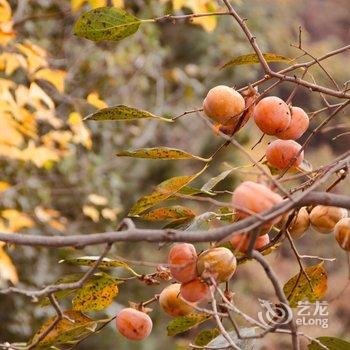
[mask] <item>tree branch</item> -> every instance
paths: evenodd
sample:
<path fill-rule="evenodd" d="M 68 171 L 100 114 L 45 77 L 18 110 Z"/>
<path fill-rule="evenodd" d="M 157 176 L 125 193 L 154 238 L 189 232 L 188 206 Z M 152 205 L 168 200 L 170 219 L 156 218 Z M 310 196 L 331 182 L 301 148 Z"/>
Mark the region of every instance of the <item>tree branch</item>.
<path fill-rule="evenodd" d="M 208 242 L 220 240 L 225 238 L 229 235 L 242 233 L 260 226 L 269 221 L 283 214 L 293 208 L 299 208 L 303 206 L 320 204 L 340 207 L 350 209 L 350 197 L 332 193 L 312 191 L 301 198 L 294 203 L 290 200 L 286 200 L 275 206 L 270 210 L 260 214 L 263 220 L 256 217 L 250 217 L 230 225 L 206 231 L 199 230 L 190 232 L 186 231 L 167 229 L 154 229 L 130 228 L 125 230 L 100 233 L 85 235 L 87 234 L 60 237 L 58 236 L 36 236 L 17 233 L 10 234 L 4 233 L 0 233 L 0 241 L 17 245 L 51 247 L 73 247 L 82 248 L 87 246 L 118 242 L 144 241 L 151 242 L 174 242 L 178 241 L 189 242 Z"/>

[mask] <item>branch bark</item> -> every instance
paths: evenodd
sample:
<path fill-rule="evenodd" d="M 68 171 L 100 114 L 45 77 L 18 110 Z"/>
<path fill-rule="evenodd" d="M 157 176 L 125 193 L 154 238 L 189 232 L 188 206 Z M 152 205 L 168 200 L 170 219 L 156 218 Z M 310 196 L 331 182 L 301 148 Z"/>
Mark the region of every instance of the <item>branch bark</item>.
<path fill-rule="evenodd" d="M 303 206 L 320 204 L 340 207 L 350 209 L 350 197 L 332 193 L 312 191 L 294 203 L 290 200 L 286 200 L 272 208 L 272 209 L 261 214 L 262 219 L 255 217 L 250 217 L 235 223 L 226 226 L 205 231 L 200 230 L 191 232 L 178 230 L 166 229 L 146 229 L 130 227 L 125 230 L 101 233 L 76 235 L 60 237 L 46 236 L 37 236 L 18 233 L 9 234 L 5 233 L 0 233 L 0 241 L 13 244 L 28 246 L 57 247 L 71 247 L 82 248 L 87 246 L 119 242 L 143 241 L 152 242 L 210 242 L 225 239 L 228 235 L 237 234 L 252 230 L 281 215 L 294 208 L 299 208 Z"/>

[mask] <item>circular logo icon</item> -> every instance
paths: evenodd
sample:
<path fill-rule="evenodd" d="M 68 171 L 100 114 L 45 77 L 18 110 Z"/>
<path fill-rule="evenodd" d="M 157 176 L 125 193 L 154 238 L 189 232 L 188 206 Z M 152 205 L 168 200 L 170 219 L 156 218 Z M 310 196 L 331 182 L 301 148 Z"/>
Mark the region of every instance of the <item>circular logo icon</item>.
<path fill-rule="evenodd" d="M 291 321 L 293 316 L 291 308 L 287 305 L 283 303 L 275 304 L 267 300 L 259 299 L 260 304 L 265 310 L 258 313 L 258 318 L 260 322 L 266 326 L 270 326 L 274 324 L 278 324 L 280 325 L 287 324 Z"/>

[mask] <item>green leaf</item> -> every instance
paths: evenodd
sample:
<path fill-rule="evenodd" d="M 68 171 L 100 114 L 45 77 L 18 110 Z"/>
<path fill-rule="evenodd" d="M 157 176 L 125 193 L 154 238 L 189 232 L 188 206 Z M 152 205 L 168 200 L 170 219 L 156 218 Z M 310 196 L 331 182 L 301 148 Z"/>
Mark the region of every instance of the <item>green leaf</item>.
<path fill-rule="evenodd" d="M 133 150 L 128 151 L 128 150 L 117 153 L 117 156 L 124 157 L 144 158 L 151 159 L 173 160 L 178 159 L 197 159 L 206 162 L 210 161 L 208 159 L 202 158 L 178 149 L 165 147 L 158 147 L 156 148 L 145 148 Z"/>
<path fill-rule="evenodd" d="M 185 186 L 182 188 L 173 195 L 167 198 L 166 200 L 175 200 L 184 195 L 184 196 L 189 197 L 194 196 L 198 194 L 214 196 L 216 194 L 212 192 L 207 192 L 200 190 L 202 189 L 194 188 L 189 186 Z"/>
<path fill-rule="evenodd" d="M 137 216 L 153 206 L 158 203 L 167 199 L 175 194 L 182 188 L 192 181 L 197 177 L 205 170 L 207 166 L 205 166 L 201 171 L 193 175 L 185 176 L 180 176 L 174 177 L 164 181 L 156 187 L 156 189 L 150 194 L 143 197 L 138 200 L 129 212 L 129 216 Z"/>
<path fill-rule="evenodd" d="M 212 316 L 204 313 L 200 314 L 194 314 L 194 313 L 186 316 L 178 317 L 170 321 L 167 327 L 168 336 L 173 336 L 186 331 L 210 319 L 211 317 Z"/>
<path fill-rule="evenodd" d="M 177 197 L 181 197 L 181 195 L 190 196 L 194 196 L 198 194 L 208 195 L 213 196 L 216 194 L 210 191 L 206 192 L 200 189 L 191 187 L 189 186 L 185 186 L 179 190 L 176 194 L 168 198 L 167 200 L 170 200 L 177 199 Z"/>
<path fill-rule="evenodd" d="M 258 56 L 254 53 L 255 54 L 250 54 L 238 56 L 225 63 L 221 68 L 221 69 L 238 65 L 255 64 L 259 63 L 260 62 Z M 272 53 L 264 53 L 263 55 L 266 61 L 269 62 L 284 62 L 289 63 L 293 60 L 292 59 L 281 55 L 277 55 Z"/>
<path fill-rule="evenodd" d="M 302 272 L 293 277 L 285 284 L 284 288 L 284 292 L 288 299 L 292 308 L 297 307 L 299 301 L 303 301 L 307 300 L 311 302 L 315 302 L 316 300 L 320 300 L 325 294 L 327 290 L 327 273 L 324 267 L 324 263 L 322 262 L 318 264 L 307 268 L 305 270 L 311 282 L 312 289 L 309 282 L 305 276 Z"/>
<path fill-rule="evenodd" d="M 186 218 L 186 219 L 190 218 L 195 217 L 195 213 L 190 209 L 186 207 L 182 206 L 170 206 L 172 207 L 167 207 L 159 208 L 142 215 L 141 216 L 142 219 L 150 221 L 166 220 L 181 219 Z"/>
<path fill-rule="evenodd" d="M 97 323 L 93 320 L 82 313 L 78 311 L 73 310 L 69 310 L 64 312 L 64 316 L 67 317 L 62 318 L 45 338 L 39 342 L 39 344 L 36 348 L 42 349 L 46 349 L 50 346 L 61 344 L 65 344 L 73 341 L 75 342 L 82 338 L 86 335 L 92 332 L 96 329 Z M 42 326 L 35 334 L 29 344 L 35 343 L 38 339 L 55 320 L 56 316 L 46 321 Z"/>
<path fill-rule="evenodd" d="M 209 192 L 205 192 L 200 189 L 191 187 L 189 186 L 185 186 L 179 190 L 178 193 L 181 194 L 185 195 L 190 196 L 198 194 L 212 194 Z"/>
<path fill-rule="evenodd" d="M 168 122 L 173 122 L 172 120 L 158 116 L 146 111 L 123 105 L 119 105 L 115 106 L 101 109 L 85 117 L 84 120 L 93 120 L 100 121 L 104 120 L 127 121 L 131 121 L 135 120 L 152 118 Z"/>
<path fill-rule="evenodd" d="M 107 274 L 102 274 L 95 278 L 90 280 L 81 288 L 78 291 L 72 302 L 74 310 L 86 312 L 87 311 L 96 311 L 104 309 L 112 303 L 114 298 L 118 295 L 118 282 L 113 278 Z"/>
<path fill-rule="evenodd" d="M 100 7 L 87 12 L 81 15 L 76 22 L 74 26 L 73 31 L 77 36 L 97 42 L 106 40 L 111 41 L 118 41 L 137 32 L 141 22 L 142 21 L 122 9 L 113 7 Z"/>
<path fill-rule="evenodd" d="M 123 268 L 129 271 L 136 276 L 140 275 L 135 271 L 126 263 L 122 261 L 114 259 L 107 258 L 103 258 L 99 265 L 99 269 L 119 268 Z M 65 259 L 58 262 L 60 263 L 64 263 L 72 265 L 89 266 L 89 267 L 93 265 L 99 258 L 98 256 L 85 256 L 77 258 Z"/>
<path fill-rule="evenodd" d="M 217 176 L 210 179 L 207 183 L 202 186 L 201 190 L 206 192 L 212 190 L 217 184 L 223 180 L 231 173 L 233 169 L 230 169 L 223 172 Z"/>
<path fill-rule="evenodd" d="M 252 338 L 245 339 L 239 339 L 236 332 L 231 330 L 228 334 L 232 340 L 237 346 L 238 348 L 246 350 L 254 350 L 256 347 L 256 339 Z M 214 348 L 221 349 L 228 348 L 231 346 L 230 345 L 223 335 L 219 335 L 218 337 L 211 341 L 207 344 L 207 348 Z M 250 328 L 244 328 L 240 329 L 240 335 L 244 338 L 244 337 L 248 337 L 255 336 L 257 332 L 257 328 L 256 327 L 252 327 Z"/>
<path fill-rule="evenodd" d="M 162 228 L 165 229 L 170 229 L 168 228 L 177 229 L 185 229 L 189 224 L 192 220 L 191 218 L 181 218 L 183 219 L 178 219 L 170 222 L 163 226 Z"/>
<path fill-rule="evenodd" d="M 194 344 L 200 346 L 206 346 L 209 342 L 217 337 L 220 333 L 220 331 L 216 328 L 212 329 L 205 329 L 200 332 L 196 337 L 194 341 Z"/>
<path fill-rule="evenodd" d="M 225 222 L 232 223 L 236 220 L 235 213 L 233 209 L 228 207 L 220 207 L 218 211 L 218 217 L 220 217 L 220 220 Z"/>
<path fill-rule="evenodd" d="M 317 337 L 319 338 L 315 338 L 322 343 L 324 345 L 330 350 L 350 350 L 350 343 L 344 340 L 338 338 L 332 337 Z M 312 343 L 308 345 L 308 350 L 324 350 L 317 342 L 313 341 L 312 342 Z"/>

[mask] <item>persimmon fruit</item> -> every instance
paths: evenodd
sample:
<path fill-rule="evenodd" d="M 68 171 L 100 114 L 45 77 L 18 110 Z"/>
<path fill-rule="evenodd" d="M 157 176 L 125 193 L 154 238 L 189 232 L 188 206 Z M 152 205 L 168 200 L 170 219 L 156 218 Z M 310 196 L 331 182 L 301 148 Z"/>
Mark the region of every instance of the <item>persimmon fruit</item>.
<path fill-rule="evenodd" d="M 170 285 L 163 289 L 159 296 L 159 303 L 164 312 L 173 317 L 185 316 L 193 312 L 195 310 L 189 305 L 183 301 L 180 295 L 180 290 L 181 286 L 178 282 Z"/>
<path fill-rule="evenodd" d="M 283 201 L 283 198 L 278 194 L 274 192 L 266 186 L 252 181 L 246 181 L 242 183 L 234 190 L 232 198 L 232 205 L 237 208 L 236 213 L 239 219 L 243 219 L 253 214 L 248 212 L 256 213 L 260 213 L 271 209 L 275 205 Z M 282 217 L 277 217 L 269 222 L 266 226 L 272 225 L 278 223 Z"/>
<path fill-rule="evenodd" d="M 308 229 L 310 225 L 310 220 L 308 212 L 305 207 L 302 207 L 298 212 L 291 222 L 290 226 L 289 226 L 288 230 L 290 234 L 293 239 L 298 239 L 302 237 Z"/>
<path fill-rule="evenodd" d="M 216 122 L 220 124 L 231 124 L 238 119 L 240 114 L 242 113 L 245 108 L 245 101 L 241 94 L 232 88 L 224 85 L 220 85 L 211 89 L 208 93 L 203 103 L 203 108 L 206 115 L 210 118 Z"/>
<path fill-rule="evenodd" d="M 210 287 L 202 278 L 198 277 L 191 281 L 181 284 L 180 291 L 182 298 L 189 302 L 194 303 L 202 301 L 208 299 L 210 296 Z"/>
<path fill-rule="evenodd" d="M 269 144 L 266 150 L 266 158 L 268 163 L 272 166 L 278 169 L 285 169 L 290 165 L 293 167 L 298 167 L 302 162 L 304 158 L 304 151 L 300 152 L 302 146 L 296 142 L 292 140 L 281 140 L 277 139 Z M 294 157 L 296 159 L 293 161 Z"/>
<path fill-rule="evenodd" d="M 288 140 L 286 139 L 295 140 L 299 139 L 304 133 L 305 133 L 309 126 L 309 118 L 305 111 L 302 108 L 298 107 L 292 107 L 291 110 L 291 119 L 289 124 L 287 128 L 284 130 L 276 134 L 276 135 L 279 139 Z"/>
<path fill-rule="evenodd" d="M 197 262 L 197 255 L 195 247 L 191 244 L 187 243 L 178 243 L 173 245 L 169 252 L 168 257 L 168 261 L 170 268 L 170 272 L 174 279 L 179 282 L 184 283 L 188 282 L 194 279 L 197 275 L 197 270 L 196 266 Z"/>
<path fill-rule="evenodd" d="M 246 234 L 239 234 L 231 238 L 230 242 L 234 250 L 237 250 L 243 253 L 246 253 L 248 248 L 250 239 L 250 235 Z M 259 250 L 267 245 L 270 241 L 269 234 L 265 234 L 258 237 L 257 238 L 254 247 L 255 250 Z"/>
<path fill-rule="evenodd" d="M 224 247 L 216 247 L 204 251 L 198 256 L 197 269 L 198 273 L 205 279 L 211 277 L 212 277 L 219 283 L 228 281 L 234 273 L 237 267 L 237 262 L 235 257 L 233 253 L 228 249 Z"/>
<path fill-rule="evenodd" d="M 260 128 L 260 130 L 269 135 L 275 135 L 287 129 L 289 125 L 291 120 L 291 116 L 289 108 L 287 104 L 283 100 L 278 97 L 274 96 L 270 96 L 262 99 L 258 102 L 254 109 L 254 117 L 256 125 Z"/>
<path fill-rule="evenodd" d="M 336 224 L 334 229 L 334 233 L 336 240 L 342 249 L 343 249 L 348 252 L 350 252 L 350 218 L 343 218 Z"/>
<path fill-rule="evenodd" d="M 312 226 L 317 232 L 325 234 L 331 233 L 335 227 L 336 224 L 343 218 L 347 217 L 348 213 L 346 209 L 337 207 L 330 206 L 316 205 L 312 210 L 309 216 Z"/>
<path fill-rule="evenodd" d="M 130 340 L 140 341 L 148 337 L 151 332 L 153 325 L 151 318 L 145 313 L 141 311 L 131 308 L 125 308 L 118 313 L 116 317 L 116 326 L 118 331 L 125 337 Z"/>

